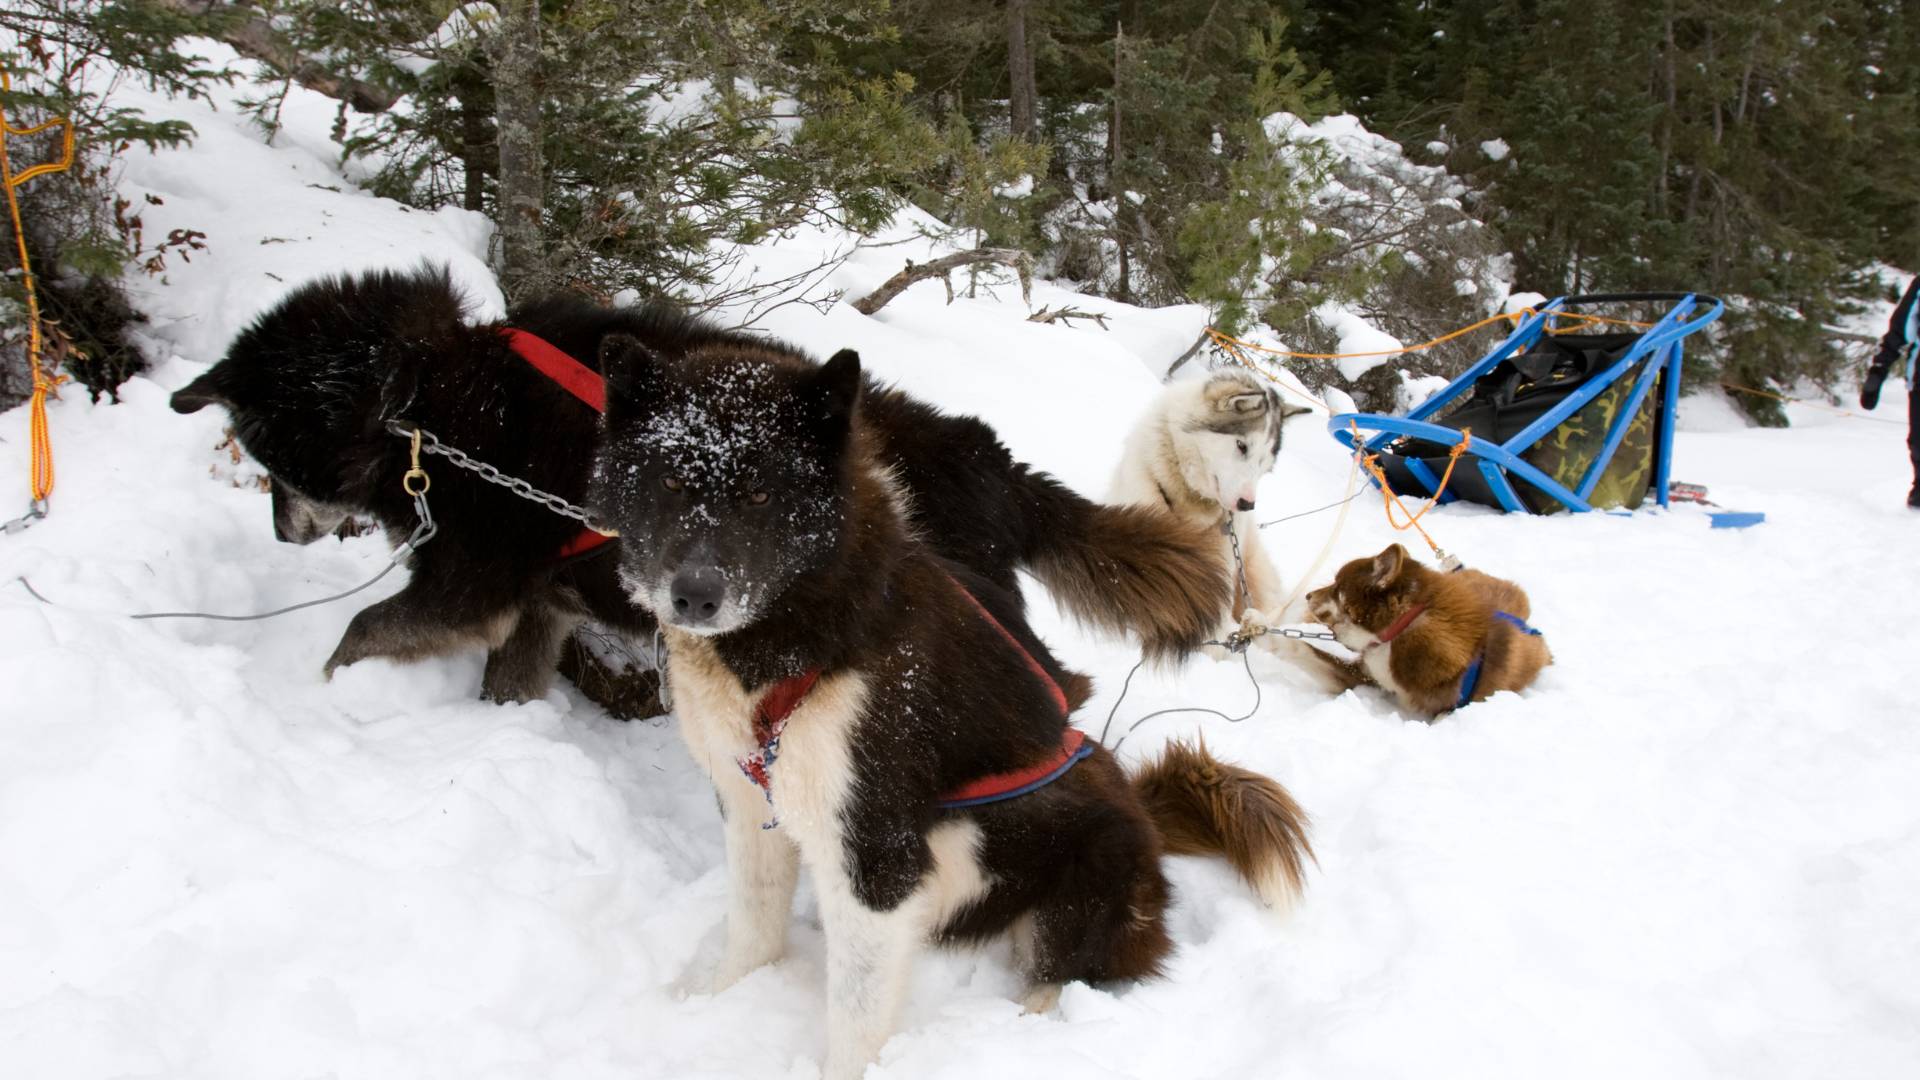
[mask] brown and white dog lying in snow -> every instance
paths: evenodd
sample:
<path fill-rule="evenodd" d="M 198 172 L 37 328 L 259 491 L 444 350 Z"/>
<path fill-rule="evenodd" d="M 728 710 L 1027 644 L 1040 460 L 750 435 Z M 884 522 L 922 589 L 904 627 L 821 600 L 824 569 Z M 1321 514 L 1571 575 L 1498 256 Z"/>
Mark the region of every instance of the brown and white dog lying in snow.
<path fill-rule="evenodd" d="M 1236 576 L 1230 609 L 1222 609 L 1216 639 L 1246 623 L 1278 624 L 1286 594 L 1279 575 L 1261 547 L 1257 525 L 1252 519 L 1258 481 L 1273 468 L 1282 440 L 1285 419 L 1310 410 L 1283 402 L 1276 391 L 1239 367 L 1217 371 L 1206 380 L 1170 384 L 1129 434 L 1107 498 L 1111 504 L 1162 507 L 1178 518 L 1219 532 L 1220 561 L 1230 575 L 1234 573 L 1233 541 L 1237 538 L 1245 583 Z M 1290 654 L 1299 644 L 1274 635 L 1260 639 L 1267 647 Z"/>
<path fill-rule="evenodd" d="M 1323 673 L 1337 690 L 1373 683 L 1391 691 L 1404 709 L 1431 718 L 1502 690 L 1524 690 L 1553 659 L 1543 637 L 1525 624 L 1531 609 L 1526 593 L 1511 582 L 1469 569 L 1443 573 L 1417 562 L 1397 543 L 1373 557 L 1353 560 L 1339 570 L 1332 585 L 1307 594 L 1311 619 L 1329 627 L 1342 644 L 1360 654 L 1357 660 L 1343 660 L 1313 649 Z"/>

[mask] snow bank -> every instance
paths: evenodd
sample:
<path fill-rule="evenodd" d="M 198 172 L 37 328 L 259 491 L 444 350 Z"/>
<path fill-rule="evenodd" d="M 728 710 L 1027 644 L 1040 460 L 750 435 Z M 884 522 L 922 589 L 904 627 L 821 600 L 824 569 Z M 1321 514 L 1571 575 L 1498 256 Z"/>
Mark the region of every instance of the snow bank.
<path fill-rule="evenodd" d="M 114 406 L 71 392 L 49 409 L 60 480 L 52 518 L 0 543 L 0 1061 L 19 1080 L 814 1076 L 824 1047 L 824 941 L 804 886 L 786 959 L 717 996 L 705 992 L 723 932 L 722 838 L 712 796 L 669 723 L 615 723 L 566 687 L 526 706 L 477 702 L 477 656 L 395 668 L 379 660 L 319 681 L 319 665 L 360 605 L 399 586 L 397 574 L 364 597 L 262 623 L 131 622 L 143 610 L 257 610 L 340 590 L 387 560 L 375 537 L 303 548 L 273 542 L 267 504 L 223 450 L 217 411 L 177 417 L 165 407 L 170 391 L 220 355 L 229 335 L 287 288 L 316 274 L 425 260 L 453 263 L 484 312 L 498 310 L 480 263 L 485 231 L 467 214 L 422 215 L 355 193 L 329 162 L 330 104 L 295 92 L 272 148 L 218 111 L 142 100 L 156 114 L 190 117 L 202 135 L 193 149 L 135 158 L 128 190 L 166 199 L 148 226 L 207 232 L 209 249 L 142 286 L 159 364 Z M 1179 951 L 1166 980 L 1070 989 L 1056 1013 L 1029 1017 L 1006 949 L 927 956 L 875 1077 L 1901 1077 L 1920 1069 L 1919 529 L 1905 497 L 1902 429 L 1791 406 L 1794 429 L 1681 431 L 1679 476 L 1767 525 L 1711 532 L 1698 514 L 1510 518 L 1452 505 L 1422 524 L 1470 564 L 1526 584 L 1558 661 L 1525 695 L 1503 695 L 1434 726 L 1406 722 L 1378 692 L 1328 699 L 1260 657 L 1258 708 L 1243 722 L 1189 712 L 1145 721 L 1120 749 L 1133 762 L 1184 733 L 1288 785 L 1314 818 L 1317 864 L 1302 909 L 1289 922 L 1263 911 L 1217 862 L 1173 859 Z M 1109 327 L 1029 323 L 1014 284 L 948 303 L 938 283 L 921 283 L 872 317 L 794 303 L 759 324 L 820 354 L 851 346 L 865 364 L 953 411 L 977 412 L 999 427 L 1016 454 L 1100 494 L 1126 432 L 1201 317 L 1187 309 L 1148 313 L 1036 285 L 1034 305 L 1067 303 L 1113 316 Z M 1290 583 L 1323 544 L 1348 463 L 1313 415 L 1296 420 L 1259 500 L 1268 543 Z M 1199 659 L 1172 673 L 1141 673 L 1119 706 L 1108 741 L 1161 708 L 1205 706 L 1240 717 L 1257 703 L 1244 670 Z M 1037 590 L 1038 629 L 1100 694 L 1078 721 L 1096 734 L 1114 709 L 1134 654 L 1062 623 Z M 856 250 L 821 286 L 855 292 L 922 257 L 910 244 Z M 1356 502 L 1336 559 L 1403 541 L 1366 494 Z M 766 273 L 817 263 L 846 238 L 800 235 L 758 253 Z M 26 413 L 0 414 L 0 472 L 25 500 Z"/>

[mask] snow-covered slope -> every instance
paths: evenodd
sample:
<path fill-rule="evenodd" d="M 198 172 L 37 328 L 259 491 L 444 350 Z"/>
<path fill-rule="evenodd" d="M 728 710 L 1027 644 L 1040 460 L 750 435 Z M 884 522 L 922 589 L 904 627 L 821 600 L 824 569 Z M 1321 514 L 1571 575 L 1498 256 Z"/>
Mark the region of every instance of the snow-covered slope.
<path fill-rule="evenodd" d="M 804 887 L 786 959 L 716 996 L 705 992 L 723 929 L 722 843 L 715 803 L 668 722 L 616 723 L 566 687 L 526 707 L 481 704 L 478 656 L 400 668 L 368 661 L 322 683 L 318 667 L 357 607 L 399 588 L 398 573 L 360 598 L 262 623 L 131 622 L 134 611 L 263 609 L 329 593 L 369 577 L 387 558 L 376 537 L 298 548 L 273 541 L 266 498 L 224 448 L 218 410 L 177 417 L 165 397 L 217 358 L 231 334 L 290 287 L 319 273 L 446 260 L 487 315 L 500 303 L 483 267 L 485 223 L 457 211 L 426 215 L 356 193 L 326 156 L 330 104 L 294 92 L 278 146 L 264 146 L 230 108 L 139 100 L 199 128 L 195 147 L 129 161 L 126 190 L 161 197 L 147 228 L 203 230 L 209 249 L 140 287 L 157 366 L 109 406 L 71 390 L 49 411 L 60 479 L 51 519 L 0 544 L 0 1075 L 21 1080 L 814 1076 L 824 1045 L 824 942 Z M 1178 956 L 1163 982 L 1068 990 L 1056 1014 L 1022 1017 L 1006 950 L 927 955 L 875 1077 L 1896 1077 L 1920 1075 L 1920 517 L 1906 511 L 1902 428 L 1795 408 L 1787 432 L 1728 425 L 1694 402 L 1676 471 L 1769 522 L 1748 532 L 1713 531 L 1695 514 L 1521 518 L 1450 506 L 1424 522 L 1446 549 L 1527 587 L 1558 661 L 1526 695 L 1504 695 L 1433 726 L 1407 722 L 1376 692 L 1326 699 L 1259 658 L 1259 709 L 1240 724 L 1193 712 L 1150 719 L 1121 748 L 1129 760 L 1197 730 L 1217 752 L 1282 779 L 1314 817 L 1318 863 L 1301 909 L 1276 919 L 1215 862 L 1176 859 Z M 764 324 L 822 355 L 850 345 L 879 373 L 948 408 L 986 416 L 1020 456 L 1100 495 L 1127 428 L 1204 320 L 1196 308 L 1149 312 L 1074 296 L 1073 306 L 1113 313 L 1110 328 L 1029 324 L 1016 287 L 951 304 L 924 282 L 869 319 L 844 306 L 778 308 Z M 1261 495 L 1260 516 L 1275 519 L 1336 501 L 1348 467 L 1317 417 L 1301 417 Z M 1196 660 L 1175 674 L 1136 676 L 1107 741 L 1151 710 L 1183 705 L 1247 713 L 1257 693 L 1239 664 Z M 1134 660 L 1130 649 L 1066 626 L 1035 589 L 1037 625 L 1065 660 L 1100 684 L 1080 724 L 1098 733 Z M 1334 513 L 1275 523 L 1265 537 L 1291 583 L 1323 545 Z M 923 252 L 907 245 L 860 252 L 829 284 L 861 292 Z M 1400 539 L 1365 495 L 1335 549 L 1344 560 Z M 0 415 L 0 475 L 25 502 L 26 414 Z M 808 264 L 839 238 L 811 237 L 763 253 L 768 274 Z M 1041 283 L 1035 306 L 1071 298 Z M 1877 420 L 1905 419 L 1893 394 Z"/>

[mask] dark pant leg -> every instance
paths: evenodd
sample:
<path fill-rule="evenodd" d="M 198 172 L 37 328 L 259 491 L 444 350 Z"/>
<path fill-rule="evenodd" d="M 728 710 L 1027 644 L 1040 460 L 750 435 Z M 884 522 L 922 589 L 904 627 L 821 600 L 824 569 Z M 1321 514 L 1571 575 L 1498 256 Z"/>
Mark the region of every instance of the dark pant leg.
<path fill-rule="evenodd" d="M 1909 494 L 1908 505 L 1920 508 L 1920 379 L 1916 379 L 1909 396 L 1909 427 L 1908 444 L 1915 475 L 1914 486 Z"/>

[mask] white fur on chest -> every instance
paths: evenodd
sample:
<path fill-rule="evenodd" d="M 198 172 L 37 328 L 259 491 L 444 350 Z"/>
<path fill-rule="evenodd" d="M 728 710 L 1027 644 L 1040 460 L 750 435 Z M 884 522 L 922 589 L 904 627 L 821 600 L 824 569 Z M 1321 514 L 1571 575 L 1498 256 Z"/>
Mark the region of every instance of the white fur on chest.
<path fill-rule="evenodd" d="M 725 808 L 730 888 L 727 947 L 714 977 L 716 991 L 781 955 L 799 862 L 812 872 L 828 942 L 828 1052 L 822 1071 L 827 1080 L 855 1080 L 873 1060 L 894 1028 L 912 956 L 940 926 L 992 887 L 979 862 L 980 830 L 971 820 L 943 821 L 928 833 L 932 863 L 911 894 L 888 911 L 870 909 L 856 892 L 845 831 L 852 826 L 845 813 L 855 788 L 851 743 L 866 704 L 866 681 L 856 672 L 820 679 L 788 718 L 770 772 L 771 797 L 744 775 L 736 760 L 761 749 L 752 731 L 752 714 L 762 694 L 748 694 L 707 640 L 669 629 L 669 673 L 683 735 L 695 758 L 707 769 Z M 761 828 L 777 814 L 778 828 Z"/>
<path fill-rule="evenodd" d="M 1393 677 L 1391 659 L 1395 642 L 1378 643 L 1376 635 L 1352 623 L 1341 620 L 1330 627 L 1340 644 L 1356 652 L 1360 663 L 1378 685 L 1404 700 L 1405 692 Z"/>
<path fill-rule="evenodd" d="M 769 773 L 770 789 L 761 789 L 746 776 L 739 763 L 761 750 L 752 725 L 754 711 L 765 692 L 748 693 L 707 639 L 669 629 L 669 677 L 683 737 L 695 759 L 707 770 L 730 813 L 744 813 L 766 821 L 777 820 L 813 862 L 824 858 L 837 862 L 841 851 L 841 823 L 854 786 L 851 743 L 866 697 L 864 680 L 855 672 L 820 678 L 786 720 Z"/>
<path fill-rule="evenodd" d="M 1395 643 L 1389 642 L 1360 649 L 1362 663 L 1368 672 L 1380 686 L 1399 697 L 1405 698 L 1404 691 L 1393 677 L 1391 666 L 1391 653 Z"/>

